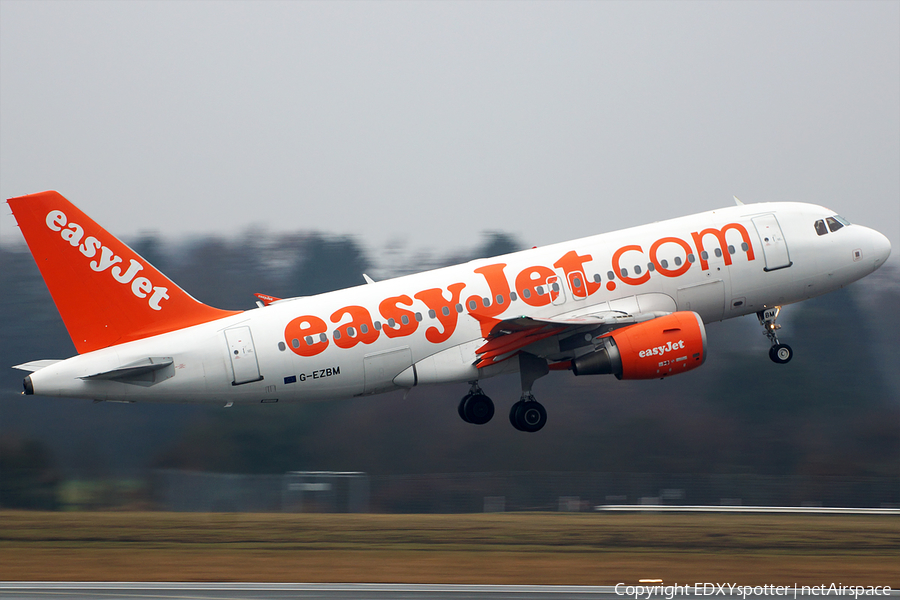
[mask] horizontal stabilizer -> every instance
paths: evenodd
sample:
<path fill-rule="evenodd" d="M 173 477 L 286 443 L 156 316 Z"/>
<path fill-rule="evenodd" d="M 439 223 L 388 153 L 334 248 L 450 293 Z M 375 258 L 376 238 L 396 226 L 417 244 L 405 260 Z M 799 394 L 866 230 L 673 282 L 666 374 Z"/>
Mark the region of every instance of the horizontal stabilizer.
<path fill-rule="evenodd" d="M 80 377 L 80 379 L 87 380 L 114 380 L 126 382 L 155 382 L 161 380 L 161 378 L 156 377 L 156 372 L 172 366 L 174 361 L 171 357 L 150 357 L 115 368 L 111 370 L 87 376 Z"/>
<path fill-rule="evenodd" d="M 34 372 L 57 363 L 62 361 L 59 359 L 44 359 L 42 360 L 38 360 L 14 366 L 12 368 L 30 372 Z"/>

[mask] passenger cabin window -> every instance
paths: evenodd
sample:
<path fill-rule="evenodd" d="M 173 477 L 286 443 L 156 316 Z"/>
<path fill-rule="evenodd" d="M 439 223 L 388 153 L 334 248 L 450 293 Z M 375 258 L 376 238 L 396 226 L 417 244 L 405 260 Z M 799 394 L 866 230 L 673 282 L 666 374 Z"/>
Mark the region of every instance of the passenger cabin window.
<path fill-rule="evenodd" d="M 840 229 L 845 225 L 833 217 L 829 217 L 825 219 L 831 232 L 834 232 Z"/>

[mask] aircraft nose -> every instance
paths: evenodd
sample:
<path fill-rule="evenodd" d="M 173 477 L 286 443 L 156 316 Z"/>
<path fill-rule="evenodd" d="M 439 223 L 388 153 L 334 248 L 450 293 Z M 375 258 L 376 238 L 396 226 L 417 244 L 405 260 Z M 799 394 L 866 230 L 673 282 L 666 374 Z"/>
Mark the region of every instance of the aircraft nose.
<path fill-rule="evenodd" d="M 886 236 L 877 231 L 872 230 L 872 247 L 873 255 L 876 267 L 881 266 L 888 258 L 891 252 L 891 246 L 890 242 Z"/>

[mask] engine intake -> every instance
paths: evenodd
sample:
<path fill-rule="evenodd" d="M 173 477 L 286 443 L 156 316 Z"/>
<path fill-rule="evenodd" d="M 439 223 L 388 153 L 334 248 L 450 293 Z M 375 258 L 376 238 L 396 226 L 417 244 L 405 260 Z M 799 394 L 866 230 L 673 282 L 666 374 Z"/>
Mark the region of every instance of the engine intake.
<path fill-rule="evenodd" d="M 612 374 L 619 379 L 646 379 L 661 378 L 695 369 L 704 363 L 706 355 L 706 337 L 704 324 L 696 312 L 682 311 L 616 330 L 600 339 L 601 345 L 597 350 L 572 360 L 572 368 L 575 375 Z"/>

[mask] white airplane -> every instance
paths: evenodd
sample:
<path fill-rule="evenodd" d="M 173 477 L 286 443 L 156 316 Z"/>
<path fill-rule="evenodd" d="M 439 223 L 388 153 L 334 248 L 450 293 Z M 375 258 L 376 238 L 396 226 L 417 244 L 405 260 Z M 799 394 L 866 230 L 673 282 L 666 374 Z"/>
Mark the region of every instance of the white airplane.
<path fill-rule="evenodd" d="M 534 433 L 546 424 L 547 412 L 532 394 L 533 383 L 551 370 L 571 370 L 575 375 L 612 374 L 621 379 L 663 378 L 700 367 L 707 355 L 705 323 L 756 313 L 772 345 L 769 354 L 775 363 L 788 363 L 793 351 L 776 337 L 779 307 L 836 290 L 875 271 L 889 257 L 891 246 L 884 234 L 849 222 L 824 207 L 797 203 L 768 203 L 736 206 L 388 280 L 337 291 L 309 297 L 278 299 L 259 294 L 258 308 L 245 311 L 223 311 L 198 302 L 55 191 L 7 200 L 79 354 L 66 360 L 38 360 L 14 367 L 32 373 L 24 379 L 25 394 L 126 402 L 267 403 L 346 398 L 439 383 L 470 383 L 470 388 L 459 404 L 459 415 L 468 423 L 485 424 L 493 417 L 494 405 L 477 384 L 482 378 L 519 371 L 523 393 L 508 414 L 515 429 Z"/>

